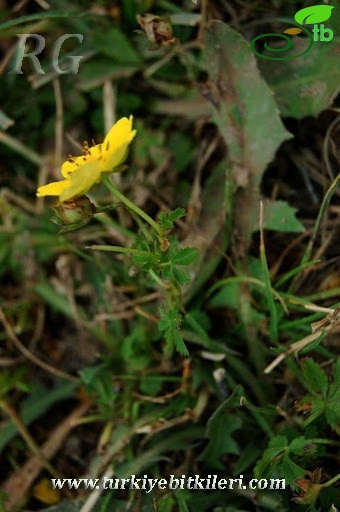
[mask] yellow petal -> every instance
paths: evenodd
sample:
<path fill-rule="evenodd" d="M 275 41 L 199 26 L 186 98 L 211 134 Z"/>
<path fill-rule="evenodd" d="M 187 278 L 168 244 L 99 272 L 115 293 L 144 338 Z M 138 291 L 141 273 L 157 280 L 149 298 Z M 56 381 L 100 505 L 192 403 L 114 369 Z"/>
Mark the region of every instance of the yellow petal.
<path fill-rule="evenodd" d="M 87 163 L 80 167 L 71 174 L 68 181 L 68 187 L 64 189 L 64 190 L 60 196 L 60 201 L 66 201 L 73 198 L 86 194 L 92 187 L 96 183 L 100 182 L 100 166 L 98 160 L 87 162 Z"/>
<path fill-rule="evenodd" d="M 53 182 L 43 186 L 39 187 L 36 194 L 38 197 L 47 196 L 60 196 L 61 193 L 67 188 L 69 184 L 69 180 L 61 180 L 63 181 Z"/>
<path fill-rule="evenodd" d="M 95 157 L 91 155 L 84 155 L 76 157 L 71 157 L 65 162 L 64 163 L 61 168 L 61 172 L 64 178 L 69 178 L 70 174 L 71 174 L 82 166 L 89 162 L 90 161 L 97 160 L 97 157 Z M 91 150 L 93 149 L 95 148 L 91 148 Z"/>
<path fill-rule="evenodd" d="M 98 159 L 102 157 L 102 144 L 98 144 L 93 146 L 88 149 L 89 153 L 88 159 L 89 158 Z"/>
<path fill-rule="evenodd" d="M 58 503 L 61 499 L 61 497 L 59 489 L 53 489 L 51 480 L 46 478 L 41 478 L 38 482 L 32 489 L 32 495 L 36 498 L 42 502 L 46 504 L 51 505 Z"/>
<path fill-rule="evenodd" d="M 129 145 L 135 136 L 136 134 L 136 130 L 132 130 L 133 115 L 128 120 L 125 116 L 115 123 L 105 138 L 102 147 L 102 151 L 101 168 L 102 172 L 111 172 L 114 168 L 123 163 L 126 158 Z"/>

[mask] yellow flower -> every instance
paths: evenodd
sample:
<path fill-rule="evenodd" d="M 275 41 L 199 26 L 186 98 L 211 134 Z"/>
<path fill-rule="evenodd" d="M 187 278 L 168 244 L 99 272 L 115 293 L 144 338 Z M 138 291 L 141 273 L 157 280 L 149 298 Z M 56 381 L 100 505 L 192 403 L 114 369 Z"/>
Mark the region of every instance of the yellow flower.
<path fill-rule="evenodd" d="M 136 130 L 132 130 L 133 115 L 128 119 L 125 117 L 116 122 L 106 136 L 103 143 L 89 147 L 87 143 L 84 143 L 84 155 L 76 157 L 70 157 L 62 166 L 61 173 L 65 179 L 61 181 L 55 182 L 39 187 L 36 194 L 38 197 L 45 196 L 59 196 L 59 201 L 63 202 L 85 194 L 91 189 L 93 185 L 100 182 L 102 173 L 118 172 L 127 155 L 129 145 L 136 134 Z"/>

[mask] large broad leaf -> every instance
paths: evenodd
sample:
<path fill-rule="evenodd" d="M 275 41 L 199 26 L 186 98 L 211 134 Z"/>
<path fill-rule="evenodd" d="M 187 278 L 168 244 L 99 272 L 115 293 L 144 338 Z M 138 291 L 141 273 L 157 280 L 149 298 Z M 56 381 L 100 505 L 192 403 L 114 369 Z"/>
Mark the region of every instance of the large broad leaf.
<path fill-rule="evenodd" d="M 203 66 L 209 76 L 206 86 L 206 97 L 210 99 L 214 121 L 218 127 L 227 145 L 229 162 L 225 175 L 225 189 L 226 193 L 232 189 L 236 191 L 232 222 L 234 237 L 238 241 L 233 246 L 238 248 L 238 254 L 244 254 L 251 238 L 254 227 L 254 220 L 257 216 L 260 196 L 259 189 L 263 174 L 268 164 L 274 157 L 276 151 L 283 141 L 289 138 L 290 134 L 285 130 L 279 117 L 278 110 L 271 91 L 261 76 L 256 65 L 255 57 L 243 37 L 222 22 L 214 21 L 209 24 L 206 34 L 203 58 Z"/>
<path fill-rule="evenodd" d="M 207 425 L 206 436 L 210 441 L 197 460 L 203 460 L 212 467 L 219 469 L 224 469 L 224 466 L 220 460 L 221 456 L 227 453 L 234 454 L 239 454 L 239 448 L 232 435 L 235 431 L 240 429 L 242 425 L 241 419 L 235 415 L 231 413 L 231 409 L 240 405 L 240 396 L 242 396 L 243 388 L 238 386 L 229 398 L 224 401 L 214 412 L 209 419 Z"/>
<path fill-rule="evenodd" d="M 303 225 L 296 219 L 295 214 L 297 210 L 289 205 L 287 202 L 279 200 L 267 200 L 264 204 L 264 228 L 266 229 L 284 232 L 303 232 L 305 229 Z M 254 229 L 259 229 L 258 219 L 254 219 L 255 224 Z"/>

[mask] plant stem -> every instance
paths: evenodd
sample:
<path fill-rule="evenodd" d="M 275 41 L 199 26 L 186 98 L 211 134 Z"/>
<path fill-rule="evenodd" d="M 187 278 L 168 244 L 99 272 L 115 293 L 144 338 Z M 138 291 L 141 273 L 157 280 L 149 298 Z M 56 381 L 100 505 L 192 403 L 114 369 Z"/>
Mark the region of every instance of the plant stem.
<path fill-rule="evenodd" d="M 139 255 L 151 257 L 155 257 L 155 254 L 154 254 L 150 252 L 132 248 L 128 248 L 119 246 L 99 245 L 92 245 L 85 248 L 89 249 L 105 251 L 118 252 L 123 253 L 127 253 Z"/>
<path fill-rule="evenodd" d="M 102 180 L 105 186 L 109 189 L 111 193 L 115 195 L 126 207 L 134 212 L 146 221 L 156 232 L 160 237 L 163 237 L 163 231 L 161 227 L 148 215 L 141 209 L 133 203 L 117 189 L 108 176 L 103 176 Z"/>
<path fill-rule="evenodd" d="M 340 478 L 340 473 L 334 477 L 330 480 L 321 485 L 323 488 L 331 486 L 337 482 Z"/>
<path fill-rule="evenodd" d="M 0 408 L 4 410 L 11 419 L 15 425 L 20 434 L 27 444 L 30 449 L 39 460 L 49 473 L 54 477 L 58 477 L 57 473 L 42 452 L 40 448 L 30 434 L 28 430 L 22 420 L 11 405 L 2 397 L 0 400 Z"/>

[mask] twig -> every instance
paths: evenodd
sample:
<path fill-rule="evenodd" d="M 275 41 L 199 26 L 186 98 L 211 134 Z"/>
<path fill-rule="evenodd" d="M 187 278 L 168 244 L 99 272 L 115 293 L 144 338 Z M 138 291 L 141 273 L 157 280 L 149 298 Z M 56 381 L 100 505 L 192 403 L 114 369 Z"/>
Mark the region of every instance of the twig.
<path fill-rule="evenodd" d="M 0 130 L 0 142 L 6 145 L 15 151 L 23 156 L 28 160 L 40 167 L 42 164 L 42 159 L 39 154 L 30 149 L 22 143 L 15 138 L 4 132 Z"/>
<path fill-rule="evenodd" d="M 337 325 L 340 321 L 340 307 L 333 310 L 323 319 L 321 321 L 312 323 L 311 326 L 313 332 L 309 335 L 294 343 L 284 352 L 278 355 L 271 364 L 266 367 L 264 371 L 265 374 L 268 374 L 277 366 L 288 356 L 292 353 L 296 353 L 312 343 L 321 336 L 322 336 L 328 332 Z M 308 307 L 311 309 L 311 306 Z"/>
<path fill-rule="evenodd" d="M 12 342 L 21 353 L 29 360 L 36 365 L 40 367 L 46 371 L 56 376 L 69 380 L 73 382 L 79 382 L 79 379 L 60 370 L 55 368 L 41 360 L 29 351 L 21 342 L 16 335 L 14 330 L 8 321 L 3 310 L 0 305 L 0 320 L 5 330 L 7 335 Z"/>
<path fill-rule="evenodd" d="M 0 406 L 13 422 L 17 429 L 20 434 L 25 441 L 29 448 L 40 462 L 41 465 L 46 468 L 49 473 L 56 478 L 57 474 L 54 469 L 44 456 L 40 448 L 37 444 L 33 438 L 25 425 L 13 407 L 2 397 L 0 400 Z"/>
<path fill-rule="evenodd" d="M 79 512 L 90 512 L 93 508 L 100 497 L 103 491 L 103 486 L 99 486 L 99 488 L 95 489 L 89 496 L 83 505 Z M 114 471 L 112 466 L 111 463 L 102 476 L 102 480 L 109 479 L 113 477 Z"/>
<path fill-rule="evenodd" d="M 103 106 L 104 112 L 103 110 L 104 122 L 104 132 L 107 134 L 116 120 L 116 89 L 111 80 L 107 78 L 103 85 Z"/>
<path fill-rule="evenodd" d="M 23 466 L 6 480 L 2 489 L 8 496 L 8 500 L 6 503 L 8 509 L 12 509 L 20 505 L 32 484 L 39 474 L 42 468 L 41 460 L 35 456 L 27 461 Z M 91 405 L 90 401 L 81 404 L 64 419 L 59 424 L 52 432 L 48 440 L 43 445 L 40 450 L 44 458 L 50 460 L 54 457 L 57 452 L 61 447 L 70 430 L 76 426 L 79 418 L 84 415 Z"/>
<path fill-rule="evenodd" d="M 60 167 L 62 162 L 63 144 L 63 102 L 62 98 L 60 82 L 59 78 L 55 78 L 52 83 L 54 92 L 56 109 L 55 126 L 55 166 Z"/>

